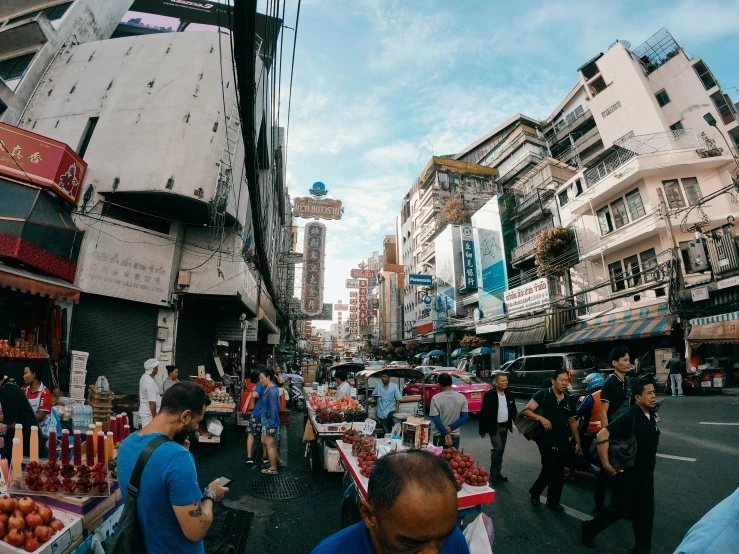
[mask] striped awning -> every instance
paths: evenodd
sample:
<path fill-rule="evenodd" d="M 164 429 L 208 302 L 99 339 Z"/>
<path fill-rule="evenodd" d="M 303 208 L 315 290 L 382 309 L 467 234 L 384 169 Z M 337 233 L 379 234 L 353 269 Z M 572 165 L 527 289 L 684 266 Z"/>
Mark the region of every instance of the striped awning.
<path fill-rule="evenodd" d="M 545 317 L 531 317 L 531 318 L 516 320 L 509 320 L 506 330 L 499 344 L 506 347 L 540 344 L 544 342 L 546 332 L 545 321 Z"/>
<path fill-rule="evenodd" d="M 687 340 L 692 343 L 739 343 L 739 312 L 728 313 L 712 316 L 691 319 Z"/>
<path fill-rule="evenodd" d="M 717 323 L 727 321 L 739 320 L 739 310 L 738 312 L 734 312 L 711 316 L 699 318 L 690 319 L 688 323 L 692 326 L 704 325 L 713 323 Z"/>
<path fill-rule="evenodd" d="M 634 339 L 669 334 L 677 318 L 669 314 L 667 304 L 662 305 L 605 315 L 588 321 L 580 322 L 572 326 L 567 333 L 557 340 L 547 345 L 550 347 L 616 340 Z"/>

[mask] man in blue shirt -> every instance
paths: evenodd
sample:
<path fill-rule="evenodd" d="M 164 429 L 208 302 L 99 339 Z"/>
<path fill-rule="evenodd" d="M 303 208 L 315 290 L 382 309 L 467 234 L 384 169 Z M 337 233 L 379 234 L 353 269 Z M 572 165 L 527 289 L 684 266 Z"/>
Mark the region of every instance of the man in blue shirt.
<path fill-rule="evenodd" d="M 387 372 L 380 373 L 381 383 L 378 383 L 372 393 L 374 398 L 370 402 L 377 402 L 377 416 L 381 423 L 385 434 L 389 434 L 394 424 L 393 415 L 399 408 L 399 404 L 402 397 L 400 390 L 396 384 L 390 382 L 390 378 Z"/>
<path fill-rule="evenodd" d="M 423 450 L 407 450 L 386 455 L 377 460 L 373 466 L 369 482 L 367 498 L 360 501 L 360 510 L 362 521 L 339 532 L 323 541 L 314 549 L 312 554 L 379 554 L 429 552 L 438 552 L 442 554 L 469 554 L 467 543 L 457 524 L 458 500 L 456 489 L 456 482 L 449 465 L 439 457 Z"/>
<path fill-rule="evenodd" d="M 727 553 L 735 551 L 739 544 L 739 487 L 734 493 L 715 506 L 706 514 L 691 528 L 675 551 L 675 554 L 696 554 Z"/>
<path fill-rule="evenodd" d="M 137 517 L 142 535 L 142 541 L 145 553 L 154 554 L 176 552 L 180 554 L 204 554 L 203 540 L 213 522 L 213 504 L 222 500 L 228 489 L 220 486 L 220 480 L 214 480 L 202 493 L 199 488 L 194 460 L 189 451 L 183 446 L 189 434 L 198 428 L 210 400 L 203 389 L 191 382 L 184 382 L 171 386 L 162 398 L 160 411 L 146 427 L 137 433 L 131 435 L 121 444 L 118 455 L 118 477 L 124 502 L 128 493 L 127 487 L 139 456 L 151 440 L 163 434 L 171 439 L 154 450 L 142 474 L 137 505 Z"/>

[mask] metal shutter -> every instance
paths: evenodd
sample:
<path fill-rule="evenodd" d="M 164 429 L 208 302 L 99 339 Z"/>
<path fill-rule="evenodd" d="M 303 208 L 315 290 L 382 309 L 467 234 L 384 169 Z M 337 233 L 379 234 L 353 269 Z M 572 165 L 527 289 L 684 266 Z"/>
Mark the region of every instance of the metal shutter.
<path fill-rule="evenodd" d="M 92 384 L 98 376 L 104 375 L 109 381 L 111 389 L 115 394 L 139 394 L 139 381 L 144 371 L 143 365 L 146 360 L 155 356 L 158 310 L 157 306 L 109 297 L 82 293 L 80 302 L 73 310 L 71 338 L 71 349 L 89 352 L 86 383 Z"/>
<path fill-rule="evenodd" d="M 175 357 L 175 362 L 179 370 L 180 379 L 186 379 L 190 376 L 197 376 L 198 365 L 204 365 L 206 373 L 210 373 L 214 378 L 218 379 L 213 360 L 213 353 L 215 341 L 215 319 L 211 309 L 202 303 L 187 298 L 182 309 L 178 315 Z"/>

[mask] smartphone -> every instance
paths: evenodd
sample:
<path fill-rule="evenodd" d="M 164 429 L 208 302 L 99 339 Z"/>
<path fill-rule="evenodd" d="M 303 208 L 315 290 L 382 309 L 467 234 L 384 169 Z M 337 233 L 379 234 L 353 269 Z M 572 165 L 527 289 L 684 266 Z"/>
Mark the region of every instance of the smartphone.
<path fill-rule="evenodd" d="M 229 477 L 231 476 L 224 475 L 220 478 L 220 483 L 219 481 L 220 486 L 224 487 L 228 487 L 231 482 L 233 482 L 233 478 Z"/>

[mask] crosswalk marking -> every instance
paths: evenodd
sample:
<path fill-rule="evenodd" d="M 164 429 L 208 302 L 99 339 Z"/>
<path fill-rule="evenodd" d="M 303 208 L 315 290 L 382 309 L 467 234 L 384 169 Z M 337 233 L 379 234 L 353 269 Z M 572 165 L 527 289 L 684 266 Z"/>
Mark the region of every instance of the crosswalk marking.
<path fill-rule="evenodd" d="M 735 422 L 701 422 L 698 424 L 705 425 L 718 425 L 735 426 L 739 426 L 739 423 Z"/>

